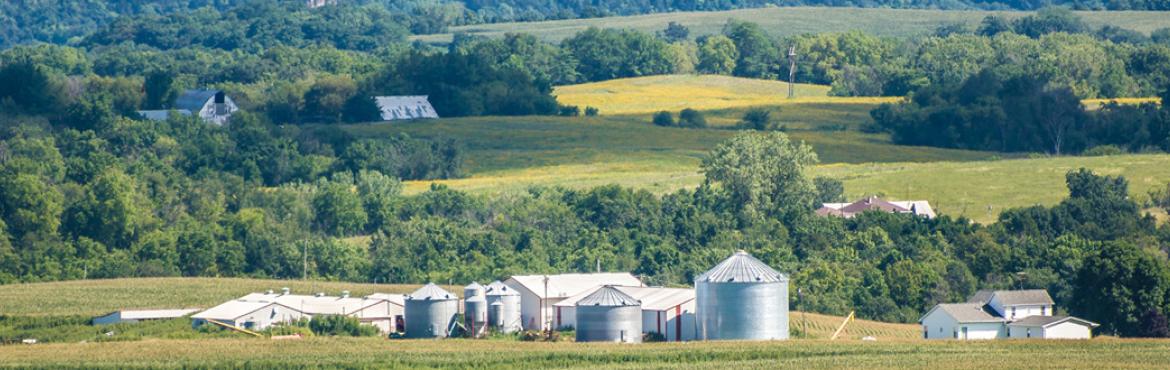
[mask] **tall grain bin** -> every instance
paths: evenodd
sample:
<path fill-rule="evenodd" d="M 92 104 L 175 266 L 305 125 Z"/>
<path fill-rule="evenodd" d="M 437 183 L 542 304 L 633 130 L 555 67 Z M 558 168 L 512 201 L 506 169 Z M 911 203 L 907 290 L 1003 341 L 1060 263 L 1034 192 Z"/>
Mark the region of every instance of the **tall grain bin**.
<path fill-rule="evenodd" d="M 696 312 L 698 328 L 698 338 L 705 340 L 774 340 L 789 339 L 788 306 L 788 277 L 763 263 L 741 249 L 710 270 L 695 278 L 696 292 Z"/>
<path fill-rule="evenodd" d="M 405 337 L 410 338 L 426 338 L 447 337 L 452 324 L 458 313 L 458 297 L 433 284 L 428 284 L 405 298 L 405 322 L 406 330 Z"/>
<path fill-rule="evenodd" d="M 465 306 L 464 313 L 464 324 L 466 328 L 473 337 L 477 337 L 483 335 L 486 331 L 488 310 L 488 306 L 485 294 L 485 287 L 473 281 L 473 283 L 464 288 L 464 302 Z"/>
<path fill-rule="evenodd" d="M 640 343 L 642 339 L 642 314 L 641 305 L 639 301 L 611 286 L 604 286 L 576 303 L 576 342 L 611 342 Z"/>
<path fill-rule="evenodd" d="M 494 330 L 506 333 L 516 332 L 521 329 L 521 294 L 499 281 L 495 281 L 486 287 L 485 292 L 486 301 L 489 306 L 488 315 L 488 324 Z"/>

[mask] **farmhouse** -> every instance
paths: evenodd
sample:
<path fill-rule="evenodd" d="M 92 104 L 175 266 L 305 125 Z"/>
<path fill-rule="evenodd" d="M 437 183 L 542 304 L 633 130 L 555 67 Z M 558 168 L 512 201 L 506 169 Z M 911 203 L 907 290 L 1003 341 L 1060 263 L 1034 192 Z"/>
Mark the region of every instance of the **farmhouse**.
<path fill-rule="evenodd" d="M 695 321 L 695 289 L 652 287 L 620 286 L 611 287 L 641 302 L 642 333 L 661 333 L 667 341 L 687 341 L 694 340 L 696 336 Z M 596 287 L 553 304 L 556 312 L 554 327 L 576 327 L 576 305 L 580 301 L 603 287 Z"/>
<path fill-rule="evenodd" d="M 207 122 L 219 125 L 227 124 L 233 113 L 239 110 L 235 103 L 221 90 L 186 90 L 176 100 L 172 106 L 174 110 L 149 110 L 137 111 L 141 117 L 151 120 L 166 120 L 173 113 L 186 116 L 195 115 Z"/>
<path fill-rule="evenodd" d="M 384 96 L 374 97 L 375 102 L 381 113 L 381 117 L 383 121 L 407 120 L 419 119 L 440 118 L 428 99 L 428 96 L 423 95 L 421 96 Z"/>
<path fill-rule="evenodd" d="M 1053 316 L 1054 303 L 1046 290 L 1007 290 L 991 291 L 978 291 L 964 303 L 946 304 L 938 304 L 920 318 L 924 339 L 963 339 L 1034 338 L 1057 339 L 1091 339 L 1091 332 L 1098 324 L 1079 318 L 1068 316 Z"/>
<path fill-rule="evenodd" d="M 186 316 L 199 311 L 196 307 L 189 309 L 175 309 L 153 310 L 121 310 L 97 317 L 92 320 L 94 325 L 99 325 L 123 323 L 133 323 L 143 321 L 173 319 Z"/>
<path fill-rule="evenodd" d="M 263 329 L 275 323 L 285 323 L 320 315 L 341 315 L 354 317 L 364 324 L 373 325 L 383 332 L 388 333 L 402 330 L 404 299 L 402 295 L 390 294 L 377 294 L 361 298 L 351 298 L 346 291 L 341 296 L 309 295 L 293 295 L 286 290 L 281 293 L 253 293 L 217 306 L 193 316 L 195 327 L 212 320 L 247 329 Z"/>
<path fill-rule="evenodd" d="M 549 329 L 554 323 L 555 318 L 554 305 L 568 298 L 589 290 L 593 290 L 604 285 L 627 286 L 643 286 L 639 279 L 628 273 L 596 273 L 588 274 L 534 275 L 514 276 L 504 281 L 505 285 L 521 294 L 521 322 L 524 329 L 529 330 L 542 330 Z"/>
<path fill-rule="evenodd" d="M 927 218 L 933 218 L 936 216 L 928 201 L 923 200 L 913 201 L 889 201 L 883 200 L 877 197 L 871 196 L 852 203 L 824 203 L 820 209 L 816 210 L 816 214 L 820 216 L 833 216 L 847 218 L 851 218 L 858 214 L 868 211 L 877 211 L 882 212 L 911 214 Z"/>

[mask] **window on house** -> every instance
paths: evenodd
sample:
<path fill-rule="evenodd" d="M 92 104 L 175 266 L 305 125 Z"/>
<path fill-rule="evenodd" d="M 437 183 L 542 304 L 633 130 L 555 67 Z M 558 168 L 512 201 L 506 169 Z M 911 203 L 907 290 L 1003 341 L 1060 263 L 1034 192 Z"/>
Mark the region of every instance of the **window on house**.
<path fill-rule="evenodd" d="M 1031 330 L 1029 327 L 1026 331 L 1026 336 L 1027 338 L 1031 338 Z"/>
<path fill-rule="evenodd" d="M 1011 313 L 1012 318 L 1014 318 L 1016 315 L 1016 308 L 1012 306 Z"/>
<path fill-rule="evenodd" d="M 1047 315 L 1046 310 L 1047 312 L 1047 306 L 1041 306 L 1041 308 L 1040 312 L 1041 316 L 1045 316 Z"/>

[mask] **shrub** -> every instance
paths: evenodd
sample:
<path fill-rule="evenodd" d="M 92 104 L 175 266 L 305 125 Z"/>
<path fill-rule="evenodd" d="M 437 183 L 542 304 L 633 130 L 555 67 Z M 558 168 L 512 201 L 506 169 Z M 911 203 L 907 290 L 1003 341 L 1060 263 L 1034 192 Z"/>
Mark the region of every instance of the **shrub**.
<path fill-rule="evenodd" d="M 656 332 L 643 333 L 643 342 L 665 342 L 666 338 L 663 334 Z"/>
<path fill-rule="evenodd" d="M 574 117 L 580 115 L 580 110 L 578 106 L 561 106 L 559 109 L 559 115 L 562 116 Z"/>
<path fill-rule="evenodd" d="M 594 107 L 588 106 L 585 109 L 585 115 L 588 116 L 598 116 L 599 114 L 599 109 Z"/>
<path fill-rule="evenodd" d="M 1098 145 L 1100 146 L 1095 146 L 1084 151 L 1081 155 L 1088 156 L 1106 156 L 1119 155 L 1124 154 L 1124 150 L 1119 147 L 1115 145 Z"/>
<path fill-rule="evenodd" d="M 678 125 L 679 127 L 690 128 L 703 128 L 707 127 L 707 123 L 702 113 L 693 109 L 688 108 L 682 110 L 679 114 Z"/>
<path fill-rule="evenodd" d="M 744 115 L 738 125 L 739 129 L 745 129 L 762 131 L 767 130 L 772 127 L 770 118 L 771 110 L 757 108 L 748 110 Z"/>
<path fill-rule="evenodd" d="M 673 117 L 671 113 L 667 111 L 661 111 L 654 114 L 652 120 L 653 124 L 657 126 L 670 127 L 675 126 L 675 122 Z"/>
<path fill-rule="evenodd" d="M 358 319 L 349 316 L 333 315 L 320 315 L 313 318 L 309 323 L 309 327 L 314 334 L 319 335 L 344 336 L 374 336 L 378 335 L 377 327 L 361 325 Z"/>

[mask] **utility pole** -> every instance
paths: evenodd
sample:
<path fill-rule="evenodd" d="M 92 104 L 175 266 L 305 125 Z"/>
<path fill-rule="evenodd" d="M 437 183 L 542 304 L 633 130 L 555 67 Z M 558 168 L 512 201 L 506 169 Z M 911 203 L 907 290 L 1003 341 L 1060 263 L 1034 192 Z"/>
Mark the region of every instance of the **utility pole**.
<path fill-rule="evenodd" d="M 790 99 L 794 98 L 794 90 L 796 67 L 796 51 L 795 46 L 790 46 L 788 53 L 789 63 L 789 89 L 788 98 Z"/>
<path fill-rule="evenodd" d="M 306 242 L 302 240 L 301 243 L 302 243 L 303 251 L 302 255 L 303 259 L 303 263 L 302 280 L 307 280 L 307 244 Z"/>

